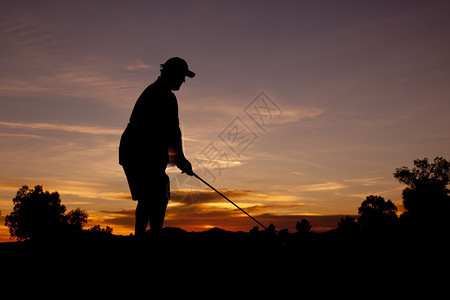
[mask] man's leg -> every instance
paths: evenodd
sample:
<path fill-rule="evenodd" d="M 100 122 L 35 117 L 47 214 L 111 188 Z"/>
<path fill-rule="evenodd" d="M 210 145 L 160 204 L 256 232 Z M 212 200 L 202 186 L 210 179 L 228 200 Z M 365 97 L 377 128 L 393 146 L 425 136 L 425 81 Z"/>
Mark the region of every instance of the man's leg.
<path fill-rule="evenodd" d="M 155 192 L 155 197 L 152 201 L 150 213 L 149 215 L 150 219 L 150 227 L 152 232 L 161 232 L 163 225 L 167 206 L 170 196 L 170 185 L 169 178 L 164 172 L 158 176 L 158 179 L 154 181 L 157 182 L 157 189 Z"/>
<path fill-rule="evenodd" d="M 148 208 L 146 204 L 147 201 L 142 200 L 138 200 L 138 203 L 136 207 L 135 216 L 135 236 L 140 237 L 144 234 L 146 229 L 149 222 Z"/>
<path fill-rule="evenodd" d="M 158 233 L 162 231 L 165 216 L 166 208 L 168 203 L 168 199 L 153 199 L 152 203 L 149 216 L 150 218 L 150 227 L 152 232 Z"/>
<path fill-rule="evenodd" d="M 142 236 L 144 233 L 150 221 L 150 228 L 152 232 L 158 233 L 162 231 L 165 216 L 166 208 L 168 203 L 168 199 L 165 198 L 161 199 L 155 199 L 139 200 L 136 207 L 135 218 L 135 236 Z"/>
<path fill-rule="evenodd" d="M 137 204 L 135 214 L 135 237 L 142 237 L 145 232 L 147 226 L 149 222 L 149 219 L 146 206 L 144 200 L 137 200 L 139 199 L 143 199 L 145 198 L 141 191 L 142 191 L 143 175 L 142 170 L 132 165 L 124 165 L 123 168 L 126 175 L 131 194 L 133 200 L 137 201 Z"/>
<path fill-rule="evenodd" d="M 152 232 L 158 233 L 162 230 L 166 209 L 170 195 L 170 185 L 168 176 L 164 173 L 151 177 L 140 174 L 140 176 L 128 176 L 130 187 L 134 192 L 132 197 L 139 197 L 138 203 L 136 207 L 135 218 L 135 236 L 143 236 L 150 221 L 150 228 Z M 146 190 L 144 189 L 148 189 L 152 192 L 149 194 L 145 194 Z"/>

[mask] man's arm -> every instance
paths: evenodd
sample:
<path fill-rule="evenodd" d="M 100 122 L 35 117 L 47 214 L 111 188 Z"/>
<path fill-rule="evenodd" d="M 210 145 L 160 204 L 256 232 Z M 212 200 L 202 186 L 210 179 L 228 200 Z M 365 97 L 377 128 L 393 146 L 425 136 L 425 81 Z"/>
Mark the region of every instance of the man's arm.
<path fill-rule="evenodd" d="M 172 130 L 171 135 L 170 147 L 169 151 L 174 154 L 174 161 L 176 165 L 182 172 L 192 176 L 193 174 L 191 163 L 186 159 L 182 147 L 182 138 L 181 131 L 179 126 L 178 111 L 178 106 L 176 100 L 175 101 L 173 110 L 174 110 L 173 118 L 174 117 Z"/>
<path fill-rule="evenodd" d="M 181 131 L 179 127 L 175 130 L 173 147 L 173 151 L 175 155 L 175 163 L 176 165 L 182 172 L 192 176 L 193 174 L 191 163 L 187 160 L 182 149 L 182 142 Z"/>

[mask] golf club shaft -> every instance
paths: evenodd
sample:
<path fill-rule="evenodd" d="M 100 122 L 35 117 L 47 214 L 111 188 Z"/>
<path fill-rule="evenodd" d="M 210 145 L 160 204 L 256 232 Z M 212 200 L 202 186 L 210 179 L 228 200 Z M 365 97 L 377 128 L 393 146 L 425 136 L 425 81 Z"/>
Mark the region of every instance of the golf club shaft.
<path fill-rule="evenodd" d="M 265 229 L 267 229 L 266 227 L 257 220 L 242 209 L 232 201 L 229 199 L 219 191 L 212 186 L 196 174 L 194 172 L 193 175 L 194 176 L 217 193 L 224 198 L 249 217 Z"/>

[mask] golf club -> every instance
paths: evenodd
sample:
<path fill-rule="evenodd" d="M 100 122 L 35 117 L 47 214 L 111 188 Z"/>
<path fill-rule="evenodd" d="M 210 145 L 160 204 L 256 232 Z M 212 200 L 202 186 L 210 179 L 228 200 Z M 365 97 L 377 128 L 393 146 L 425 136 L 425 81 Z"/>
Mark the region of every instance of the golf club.
<path fill-rule="evenodd" d="M 267 229 L 266 227 L 253 217 L 246 212 L 232 201 L 204 180 L 195 173 L 192 175 L 201 181 L 206 185 L 217 193 L 224 198 L 249 217 L 265 229 Z"/>

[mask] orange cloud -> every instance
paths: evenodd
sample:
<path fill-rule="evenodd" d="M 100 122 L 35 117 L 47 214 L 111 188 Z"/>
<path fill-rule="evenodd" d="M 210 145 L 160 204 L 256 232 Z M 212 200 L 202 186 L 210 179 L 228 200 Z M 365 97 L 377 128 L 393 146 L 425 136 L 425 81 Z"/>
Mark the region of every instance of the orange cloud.
<path fill-rule="evenodd" d="M 199 189 L 181 189 L 179 190 L 171 191 L 171 201 L 177 203 L 182 203 L 186 205 L 215 202 L 220 202 L 227 201 L 215 192 L 211 190 Z M 226 196 L 231 199 L 244 199 L 242 198 L 251 199 L 256 199 L 260 198 L 265 195 L 257 191 L 251 190 L 242 190 L 228 189 L 224 189 L 220 191 Z"/>

